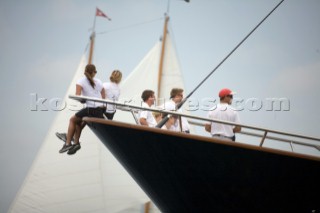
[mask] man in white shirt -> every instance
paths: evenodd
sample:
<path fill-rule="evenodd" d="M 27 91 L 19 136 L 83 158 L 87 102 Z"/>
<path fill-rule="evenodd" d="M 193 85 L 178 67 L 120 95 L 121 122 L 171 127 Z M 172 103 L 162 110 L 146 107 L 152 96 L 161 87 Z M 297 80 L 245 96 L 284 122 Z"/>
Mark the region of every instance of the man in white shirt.
<path fill-rule="evenodd" d="M 234 93 L 230 89 L 224 88 L 219 92 L 220 102 L 217 106 L 208 113 L 208 117 L 212 119 L 222 120 L 225 121 L 237 123 L 240 123 L 240 121 L 238 113 L 235 109 L 230 106 L 231 105 Z M 234 141 L 235 139 L 235 133 L 241 131 L 241 127 L 237 125 L 234 126 L 230 125 L 213 122 L 210 124 L 206 124 L 205 128 L 206 130 L 207 131 L 211 133 L 212 137 L 227 140 Z"/>
<path fill-rule="evenodd" d="M 170 100 L 163 105 L 163 107 L 165 110 L 172 111 L 176 111 L 180 113 L 183 113 L 182 108 L 176 110 L 176 105 L 180 103 L 182 101 L 183 97 L 183 92 L 184 90 L 180 88 L 173 88 L 170 93 Z M 185 117 L 181 117 L 181 121 L 180 118 L 176 119 L 174 126 L 176 132 L 177 131 L 181 131 L 186 133 L 190 133 L 190 127 L 188 122 L 186 118 Z"/>
<path fill-rule="evenodd" d="M 139 114 L 139 121 L 141 125 L 143 125 L 151 127 L 155 127 L 157 124 L 157 123 L 151 111 L 146 110 L 144 111 L 140 111 Z M 150 90 L 144 90 L 141 96 L 142 100 L 143 100 L 142 107 L 149 108 L 155 103 L 155 98 L 154 91 Z"/>

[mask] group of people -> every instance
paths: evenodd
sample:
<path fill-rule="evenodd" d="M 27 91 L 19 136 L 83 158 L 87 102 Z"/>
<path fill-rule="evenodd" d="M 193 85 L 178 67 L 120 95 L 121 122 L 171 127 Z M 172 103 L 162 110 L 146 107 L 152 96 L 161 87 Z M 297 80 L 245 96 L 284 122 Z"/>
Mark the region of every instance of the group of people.
<path fill-rule="evenodd" d="M 188 122 L 185 117 L 179 117 L 175 115 L 168 115 L 168 121 L 160 128 L 169 130 L 182 132 L 186 133 L 190 133 L 190 127 Z M 174 111 L 182 113 L 182 108 L 178 109 L 175 107 L 183 100 L 183 89 L 179 88 L 173 88 L 170 93 L 170 100 L 166 102 L 162 105 L 157 108 L 162 109 L 168 111 Z M 147 110 L 143 110 L 139 112 L 139 124 L 151 127 L 155 127 L 163 118 L 163 114 L 159 112 L 150 113 L 152 112 Z M 141 96 L 142 100 L 143 100 L 142 107 L 149 108 L 155 104 L 155 98 L 154 91 L 150 90 L 144 90 Z"/>
<path fill-rule="evenodd" d="M 86 125 L 82 119 L 87 116 L 90 117 L 104 118 L 104 115 L 107 119 L 112 120 L 116 111 L 116 107 L 114 105 L 110 104 L 105 105 L 104 103 L 96 102 L 87 100 L 85 103 L 87 106 L 76 113 L 70 118 L 67 133 L 55 133 L 59 138 L 65 141 L 65 143 L 58 153 L 62 153 L 66 152 L 71 155 L 76 153 L 81 147 L 79 140 L 82 130 Z M 103 99 L 107 99 L 117 101 L 120 95 L 120 91 L 119 84 L 122 78 L 122 74 L 119 70 L 115 70 L 111 73 L 110 78 L 110 82 L 102 83 L 100 79 L 95 78 L 97 71 L 95 65 L 89 63 L 85 68 L 84 74 L 85 76 L 79 79 L 76 84 L 76 95 L 80 95 L 97 98 Z M 73 141 L 73 144 L 70 142 Z"/>
<path fill-rule="evenodd" d="M 76 153 L 81 148 L 79 140 L 81 133 L 86 124 L 82 119 L 85 117 L 91 117 L 104 118 L 112 120 L 116 112 L 116 106 L 113 104 L 107 104 L 87 100 L 85 103 L 86 107 L 76 113 L 70 118 L 67 133 L 55 133 L 59 138 L 65 141 L 65 143 L 58 153 L 62 153 L 66 152 L 71 155 Z M 94 78 L 97 72 L 96 68 L 93 64 L 89 64 L 85 67 L 84 76 L 76 82 L 76 95 L 80 96 L 80 95 L 97 98 L 118 101 L 120 94 L 119 84 L 122 78 L 122 74 L 119 70 L 115 70 L 111 73 L 110 82 L 102 83 L 100 79 Z M 209 112 L 208 117 L 213 119 L 217 119 L 236 123 L 240 123 L 239 114 L 229 105 L 231 105 L 234 93 L 229 89 L 224 88 L 219 92 L 220 102 L 215 109 Z M 205 130 L 211 133 L 212 137 L 226 140 L 235 141 L 235 133 L 241 131 L 241 127 L 237 125 L 234 126 L 214 122 L 205 125 Z M 187 133 L 190 133 L 190 126 L 186 118 L 182 116 L 168 115 L 168 121 L 160 128 L 175 131 Z M 174 111 L 182 113 L 182 108 L 177 109 L 177 105 L 183 100 L 183 89 L 179 88 L 173 88 L 170 93 L 170 100 L 158 107 L 167 111 Z M 141 110 L 139 113 L 139 121 L 140 125 L 152 127 L 156 127 L 159 122 L 163 119 L 163 113 L 153 112 L 146 110 Z M 141 97 L 143 101 L 142 107 L 151 108 L 155 103 L 156 98 L 153 90 L 143 90 Z"/>
<path fill-rule="evenodd" d="M 214 109 L 209 111 L 208 116 L 210 119 L 214 119 L 224 121 L 240 124 L 240 121 L 238 113 L 235 109 L 231 107 L 232 102 L 233 98 L 234 92 L 227 88 L 223 88 L 219 93 L 220 102 Z M 210 123 L 205 125 L 205 130 L 211 133 L 212 137 L 231 141 L 235 141 L 235 133 L 240 132 L 242 128 L 238 125 L 231 125 L 223 124 L 215 122 Z M 164 129 L 181 132 L 190 133 L 190 125 L 185 117 L 180 117 L 173 115 L 169 115 L 169 120 L 161 127 Z M 183 99 L 183 89 L 179 88 L 173 88 L 170 93 L 170 100 L 163 105 L 158 108 L 170 111 L 176 111 L 182 113 L 182 108 L 178 109 L 176 107 Z M 151 113 L 150 111 L 146 110 L 144 111 L 140 111 L 139 116 L 139 121 L 141 125 L 145 125 L 151 127 L 155 127 L 162 119 L 162 113 L 158 112 Z M 142 93 L 141 97 L 144 102 L 143 102 L 142 106 L 148 108 L 155 104 L 155 96 L 153 90 L 146 90 Z"/>

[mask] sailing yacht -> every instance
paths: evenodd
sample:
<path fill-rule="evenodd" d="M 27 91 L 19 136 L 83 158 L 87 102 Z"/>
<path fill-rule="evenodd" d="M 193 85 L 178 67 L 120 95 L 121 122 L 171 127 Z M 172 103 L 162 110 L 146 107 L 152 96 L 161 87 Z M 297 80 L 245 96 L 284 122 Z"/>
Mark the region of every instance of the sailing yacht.
<path fill-rule="evenodd" d="M 312 156 L 295 152 L 294 144 L 305 146 L 320 151 L 318 144 L 320 139 L 311 137 L 241 124 L 242 128 L 262 131 L 261 140 L 259 146 L 250 145 L 239 142 L 232 142 L 219 139 L 168 131 L 158 128 L 152 128 L 124 122 L 112 121 L 96 118 L 83 118 L 90 128 L 126 169 L 162 212 L 276 212 L 317 212 L 320 208 L 319 200 L 316 194 L 320 189 L 319 156 Z M 268 148 L 263 146 L 266 139 L 289 143 L 292 148 L 292 152 L 272 148 Z M 181 116 L 207 122 L 216 122 L 228 125 L 240 125 L 235 123 L 192 116 L 184 114 L 152 109 L 154 111 Z M 126 107 L 130 109 L 149 110 L 149 109 L 126 103 L 113 103 L 120 107 Z M 92 100 L 107 103 L 111 103 L 105 100 L 76 96 L 68 96 L 75 100 Z M 297 141 L 291 137 L 301 140 L 311 140 L 311 143 Z M 270 136 L 269 133 L 278 135 L 278 137 Z M 247 135 L 258 136 L 251 133 Z"/>
<path fill-rule="evenodd" d="M 165 35 L 151 50 L 132 73 L 122 84 L 122 106 L 127 107 L 127 111 L 117 111 L 114 121 L 110 121 L 92 118 L 85 118 L 90 130 L 85 128 L 82 135 L 83 149 L 74 156 L 59 155 L 57 151 L 61 146 L 54 132 L 67 130 L 68 119 L 79 106 L 78 102 L 68 99 L 68 94 L 74 94 L 74 86 L 77 79 L 81 76 L 87 60 L 84 56 L 64 98 L 73 109 L 59 112 L 36 158 L 34 163 L 9 212 L 151 212 L 148 204 L 150 197 L 161 212 L 297 212 L 310 212 L 319 210 L 318 197 L 313 195 L 320 190 L 319 177 L 319 157 L 311 156 L 263 147 L 263 142 L 271 130 L 261 129 L 264 133 L 260 146 L 226 142 L 218 139 L 163 130 L 136 125 L 132 109 L 138 109 L 141 91 L 148 87 L 156 92 L 158 98 L 166 98 L 172 86 L 183 87 L 182 77 L 178 67 L 172 42 L 167 30 L 163 30 Z M 201 121 L 212 122 L 212 120 L 200 118 Z M 169 19 L 166 15 L 165 27 Z M 143 76 L 143 84 L 139 83 Z M 189 118 L 193 116 L 182 115 Z"/>
<path fill-rule="evenodd" d="M 320 189 L 319 177 L 320 157 L 311 156 L 236 142 L 224 141 L 224 140 L 177 132 L 114 121 L 115 122 L 94 118 L 84 118 L 91 129 L 122 164 L 162 212 L 273 212 L 310 212 L 319 210 L 320 206 L 317 193 Z"/>
<path fill-rule="evenodd" d="M 76 81 L 83 76 L 84 67 L 93 60 L 95 32 L 93 31 L 90 38 L 90 47 L 88 57 L 87 52 L 83 55 L 63 100 L 68 105 L 67 109 L 58 112 L 23 184 L 17 194 L 9 210 L 10 213 L 21 212 L 25 213 L 88 212 L 130 213 L 139 212 L 158 212 L 158 208 L 150 203 L 150 199 L 109 150 L 102 144 L 97 136 L 87 128 L 82 131 L 81 140 L 83 149 L 72 157 L 57 152 L 61 146 L 61 141 L 56 137 L 55 132 L 65 132 L 68 127 L 69 119 L 75 112 L 83 107 L 79 102 L 69 99 L 68 94 L 75 94 Z M 147 88 L 155 90 L 159 98 L 168 99 L 172 87 L 185 88 L 175 49 L 167 28 L 169 16 L 165 15 L 164 32 L 161 38 L 126 79 L 121 83 L 121 100 L 132 102 L 135 101 L 139 102 L 142 91 Z M 114 120 L 130 123 L 135 123 L 134 117 L 126 112 L 117 111 Z"/>

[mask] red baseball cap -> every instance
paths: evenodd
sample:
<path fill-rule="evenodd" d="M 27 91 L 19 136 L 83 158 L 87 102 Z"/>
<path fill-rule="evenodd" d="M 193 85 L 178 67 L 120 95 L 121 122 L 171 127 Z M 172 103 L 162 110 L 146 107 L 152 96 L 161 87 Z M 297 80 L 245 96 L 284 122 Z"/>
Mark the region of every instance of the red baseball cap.
<path fill-rule="evenodd" d="M 228 95 L 233 95 L 236 93 L 227 88 L 223 88 L 225 89 L 220 90 L 219 95 L 220 99 L 222 97 L 224 97 Z"/>

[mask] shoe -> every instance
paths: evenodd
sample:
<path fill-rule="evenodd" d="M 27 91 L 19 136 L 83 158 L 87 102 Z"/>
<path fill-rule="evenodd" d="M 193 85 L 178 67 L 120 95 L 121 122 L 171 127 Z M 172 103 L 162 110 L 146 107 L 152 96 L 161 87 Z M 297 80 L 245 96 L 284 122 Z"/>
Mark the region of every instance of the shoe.
<path fill-rule="evenodd" d="M 55 133 L 57 137 L 61 140 L 65 142 L 67 141 L 67 134 L 65 133 L 61 133 L 57 132 Z M 74 138 L 72 138 L 71 141 L 72 144 L 74 144 Z"/>
<path fill-rule="evenodd" d="M 69 144 L 71 145 L 64 144 L 63 146 L 59 151 L 59 153 L 63 153 L 71 149 L 73 145 Z"/>
<path fill-rule="evenodd" d="M 66 133 L 61 133 L 57 132 L 55 133 L 58 138 L 63 141 L 66 142 L 67 138 L 67 137 Z"/>
<path fill-rule="evenodd" d="M 70 151 L 67 152 L 67 154 L 72 155 L 76 153 L 80 148 L 81 150 L 81 147 L 79 143 L 77 144 L 72 145 L 72 148 L 68 150 Z"/>

